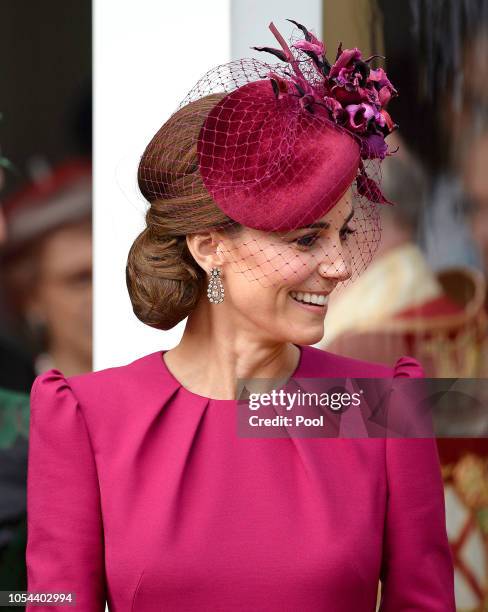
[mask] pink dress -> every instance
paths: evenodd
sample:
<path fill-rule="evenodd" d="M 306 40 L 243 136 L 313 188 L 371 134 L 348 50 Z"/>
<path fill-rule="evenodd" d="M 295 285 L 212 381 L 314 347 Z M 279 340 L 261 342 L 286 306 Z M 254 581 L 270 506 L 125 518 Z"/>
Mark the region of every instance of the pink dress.
<path fill-rule="evenodd" d="M 55 368 L 37 377 L 32 389 L 28 482 L 28 539 L 26 555 L 29 591 L 74 591 L 79 612 L 104 612 L 106 599 L 111 612 L 375 612 L 379 578 L 383 581 L 381 612 L 455 612 L 452 558 L 446 534 L 443 488 L 435 439 L 245 438 L 237 437 L 235 401 L 210 399 L 188 391 L 173 377 L 158 350 L 123 366 L 66 378 Z M 420 364 L 410 357 L 401 357 L 392 368 L 342 357 L 308 346 L 300 346 L 302 356 L 294 377 L 364 377 L 423 376 Z M 67 610 L 66 606 L 27 606 L 28 612 Z"/>

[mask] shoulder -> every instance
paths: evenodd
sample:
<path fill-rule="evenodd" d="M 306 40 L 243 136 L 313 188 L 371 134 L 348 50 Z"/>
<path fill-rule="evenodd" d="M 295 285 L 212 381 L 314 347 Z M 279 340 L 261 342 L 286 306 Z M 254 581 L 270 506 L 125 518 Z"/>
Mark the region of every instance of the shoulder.
<path fill-rule="evenodd" d="M 424 370 L 418 360 L 410 356 L 399 356 L 395 362 L 390 365 L 351 358 L 311 346 L 301 345 L 303 363 L 300 368 L 300 372 L 306 372 L 306 376 L 312 377 L 316 376 L 339 377 L 373 378 L 406 377 L 416 378 L 425 376 Z"/>
<path fill-rule="evenodd" d="M 140 391 L 141 387 L 146 388 L 162 373 L 161 362 L 161 352 L 157 351 L 138 358 L 128 363 L 66 378 L 73 391 L 86 399 L 99 399 L 109 391 L 112 394 L 131 395 Z"/>
<path fill-rule="evenodd" d="M 155 380 L 162 370 L 158 361 L 160 351 L 143 356 L 125 365 L 111 367 L 87 373 L 66 377 L 59 369 L 53 368 L 37 376 L 32 386 L 30 395 L 31 415 L 41 409 L 46 413 L 57 410 L 65 405 L 75 406 L 88 413 L 100 413 L 100 407 L 109 409 L 110 405 L 121 405 L 130 398 L 141 396 L 141 389 L 147 389 L 157 384 Z"/>
<path fill-rule="evenodd" d="M 148 366 L 151 367 L 151 362 L 155 362 L 160 352 L 158 351 L 138 358 L 124 365 L 109 367 L 104 369 L 66 377 L 59 369 L 53 368 L 44 372 L 36 377 L 31 390 L 31 394 L 37 394 L 39 391 L 49 387 L 53 389 L 63 388 L 67 386 L 75 390 L 79 390 L 85 392 L 88 390 L 95 391 L 100 385 L 119 383 L 124 385 L 124 386 L 148 372 Z"/>

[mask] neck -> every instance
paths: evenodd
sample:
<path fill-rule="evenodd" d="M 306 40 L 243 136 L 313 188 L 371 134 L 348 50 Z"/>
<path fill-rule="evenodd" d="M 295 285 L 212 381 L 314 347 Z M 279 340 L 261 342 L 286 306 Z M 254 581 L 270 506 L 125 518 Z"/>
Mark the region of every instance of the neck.
<path fill-rule="evenodd" d="M 300 351 L 296 346 L 288 342 L 278 342 L 259 332 L 226 313 L 226 302 L 217 305 L 213 305 L 202 300 L 189 317 L 182 339 L 177 347 L 166 353 L 165 360 L 176 378 L 189 390 L 203 396 L 222 399 L 234 399 L 236 378 L 281 378 L 289 377 L 297 367 Z"/>

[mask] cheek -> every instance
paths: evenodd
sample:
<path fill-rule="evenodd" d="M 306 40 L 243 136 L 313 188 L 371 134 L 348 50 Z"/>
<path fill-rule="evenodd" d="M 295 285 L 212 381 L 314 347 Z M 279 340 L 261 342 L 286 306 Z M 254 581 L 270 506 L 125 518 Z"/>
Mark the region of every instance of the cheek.
<path fill-rule="evenodd" d="M 232 309 L 238 312 L 247 319 L 258 322 L 266 327 L 273 323 L 286 304 L 287 290 L 283 290 L 283 282 L 276 286 L 263 286 L 263 284 L 250 275 L 251 269 L 246 269 L 246 273 L 227 269 L 223 279 L 225 290 L 225 296 L 231 304 Z"/>
<path fill-rule="evenodd" d="M 62 286 L 58 283 L 53 283 L 47 282 L 40 288 L 39 295 L 40 301 L 46 313 L 50 317 L 57 317 L 60 312 L 59 317 L 62 318 L 66 311 L 66 300 L 65 293 Z"/>
<path fill-rule="evenodd" d="M 295 287 L 301 285 L 303 280 L 308 278 L 316 269 L 321 260 L 321 258 L 317 256 L 318 250 L 305 252 L 300 252 L 295 249 L 290 251 L 288 256 L 286 259 L 286 264 L 282 270 L 282 282 L 289 287 Z"/>
<path fill-rule="evenodd" d="M 306 252 L 299 251 L 293 246 L 281 243 L 275 243 L 268 240 L 253 239 L 227 252 L 227 258 L 234 272 L 240 272 L 252 285 L 257 283 L 262 287 L 273 287 L 277 288 L 282 285 L 294 286 L 313 272 L 319 262 L 317 255 L 310 251 Z"/>
<path fill-rule="evenodd" d="M 275 300 L 275 293 L 274 289 L 268 288 L 264 288 L 259 282 L 249 279 L 246 274 L 239 272 L 230 272 L 225 275 L 224 282 L 225 294 L 232 302 L 232 307 L 245 316 L 256 320 L 264 317 L 268 318 L 273 312 Z"/>

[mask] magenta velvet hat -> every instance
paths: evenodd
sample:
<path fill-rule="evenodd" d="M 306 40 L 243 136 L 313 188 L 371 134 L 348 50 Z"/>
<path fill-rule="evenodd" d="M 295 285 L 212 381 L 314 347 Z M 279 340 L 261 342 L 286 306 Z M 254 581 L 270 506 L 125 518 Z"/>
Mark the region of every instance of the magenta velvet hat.
<path fill-rule="evenodd" d="M 299 53 L 305 54 L 314 71 L 306 77 L 302 69 L 299 55 L 295 56 L 273 24 L 269 26 L 282 48 L 254 47 L 258 50 L 270 52 L 288 65 L 281 77 L 276 71 L 268 71 L 267 78 L 244 84 L 224 97 L 208 115 L 201 130 L 197 147 L 200 171 L 205 185 L 215 201 L 228 216 L 249 227 L 267 231 L 290 230 L 311 222 L 329 211 L 356 179 L 359 192 L 374 202 L 386 202 L 373 178 L 367 176 L 360 159 L 383 158 L 386 152 L 384 137 L 394 126 L 384 107 L 396 92 L 382 70 L 371 70 L 358 49 L 338 51 L 335 64 L 331 65 L 325 57 L 325 45 L 303 26 L 294 22 L 306 38 L 291 45 Z"/>
<path fill-rule="evenodd" d="M 210 113 L 202 129 L 198 143 L 200 170 L 205 186 L 223 211 L 236 221 L 246 226 L 268 231 L 289 230 L 311 222 L 326 213 L 341 197 L 357 175 L 360 158 L 360 148 L 357 142 L 342 128 L 328 119 L 324 109 L 318 109 L 314 117 L 300 107 L 300 98 L 290 95 L 276 97 L 269 80 L 261 80 L 244 85 L 221 100 Z"/>

